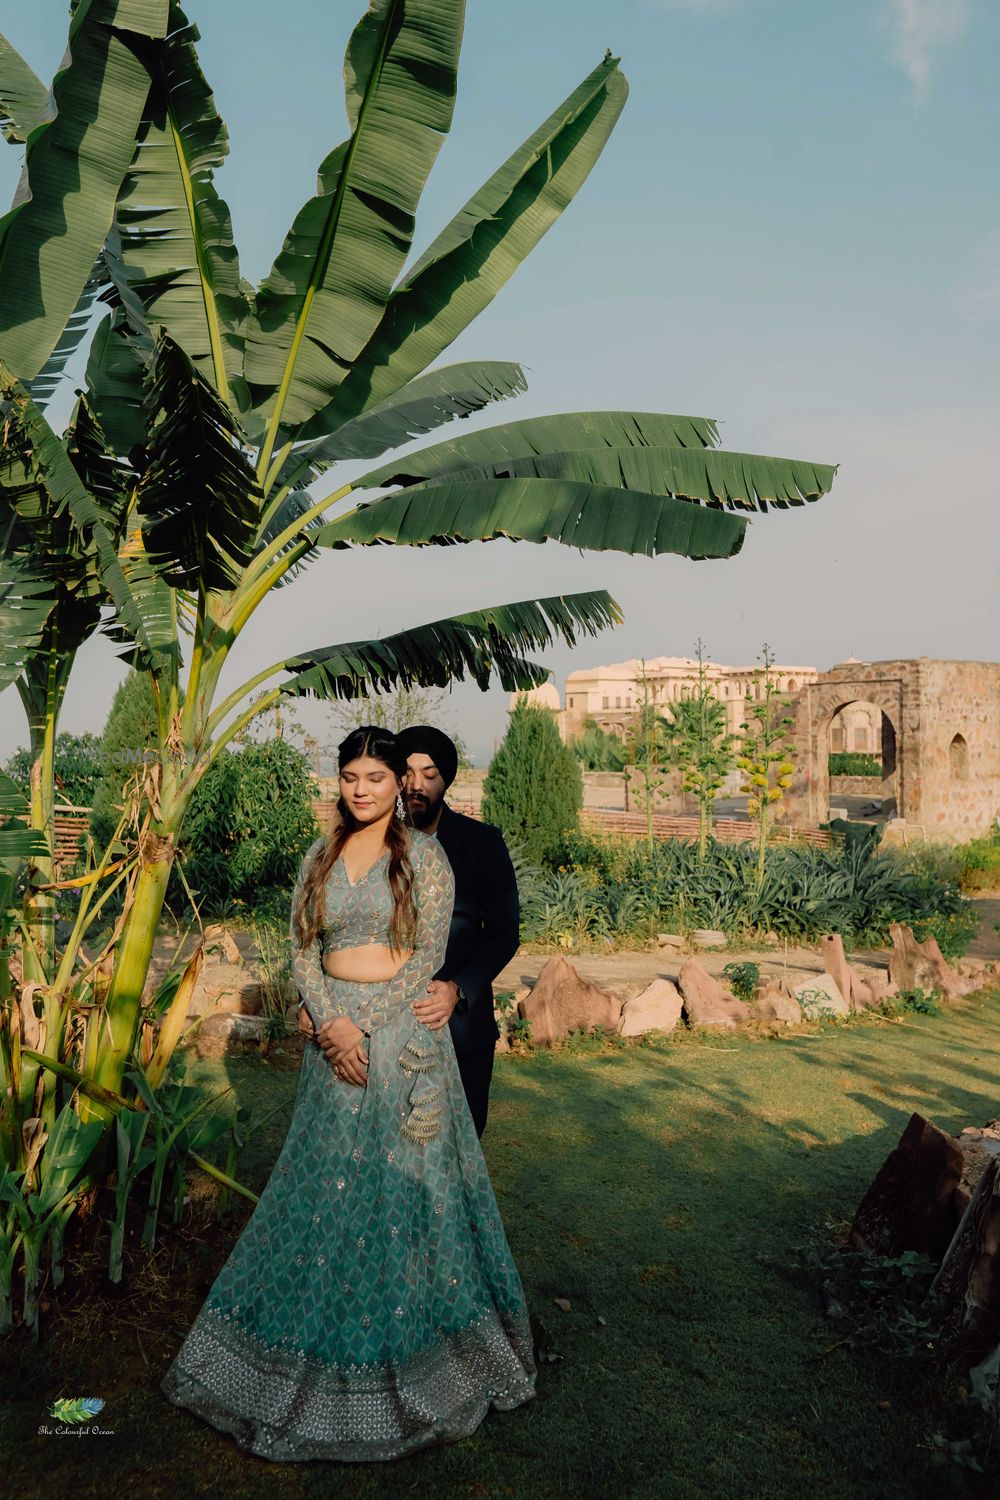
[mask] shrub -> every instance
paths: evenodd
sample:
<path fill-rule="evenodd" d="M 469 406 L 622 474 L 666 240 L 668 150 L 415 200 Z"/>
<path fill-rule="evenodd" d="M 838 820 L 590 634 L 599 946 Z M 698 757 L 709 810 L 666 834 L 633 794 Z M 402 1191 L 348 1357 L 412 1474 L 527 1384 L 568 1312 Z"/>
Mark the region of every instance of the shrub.
<path fill-rule="evenodd" d="M 757 987 L 760 980 L 760 968 L 754 961 L 730 962 L 725 965 L 722 972 L 724 977 L 729 981 L 730 987 L 738 999 L 748 1004 L 755 1000 Z"/>
<path fill-rule="evenodd" d="M 567 833 L 576 826 L 583 797 L 580 761 L 563 741 L 550 711 L 519 700 L 512 711 L 506 737 L 492 761 L 483 784 L 482 814 L 484 821 L 497 825 L 507 838 L 515 839 L 528 859 L 539 866 L 550 861 Z"/>
<path fill-rule="evenodd" d="M 830 776 L 849 776 L 881 778 L 883 768 L 878 758 L 873 755 L 859 752 L 834 752 L 829 755 L 828 767 Z"/>
<path fill-rule="evenodd" d="M 959 846 L 954 852 L 959 865 L 962 888 L 966 891 L 976 891 L 1000 888 L 1000 824 L 995 824 L 990 834 Z"/>
<path fill-rule="evenodd" d="M 721 928 L 729 938 L 767 930 L 788 938 L 814 940 L 826 932 L 837 931 L 854 947 L 885 944 L 892 921 L 911 924 L 918 936 L 933 931 L 954 957 L 975 931 L 976 913 L 953 879 L 942 879 L 912 851 L 776 846 L 768 849 L 762 882 L 757 882 L 756 851 L 752 845 L 710 842 L 704 859 L 699 858 L 696 845 L 675 840 L 657 841 L 651 852 L 644 842 L 574 833 L 564 837 L 559 853 L 560 870 L 533 878 L 522 909 L 522 935 L 526 941 L 600 940 L 647 939 L 660 929 Z"/>
<path fill-rule="evenodd" d="M 311 802 L 317 790 L 305 755 L 282 738 L 262 744 L 248 744 L 238 752 L 224 751 L 196 788 L 187 813 L 179 854 L 186 880 L 208 911 L 216 911 L 226 902 L 251 900 L 266 887 L 280 887 L 289 892 L 305 849 L 319 832 Z M 173 895 L 181 900 L 184 886 L 172 871 Z"/>
<path fill-rule="evenodd" d="M 79 736 L 64 732 L 57 735 L 54 746 L 54 765 L 57 807 L 60 803 L 83 807 L 90 806 L 98 783 L 101 779 L 101 742 L 98 736 L 88 732 Z M 14 782 L 26 792 L 29 788 L 31 756 L 27 749 L 19 749 L 9 758 L 4 769 Z"/>

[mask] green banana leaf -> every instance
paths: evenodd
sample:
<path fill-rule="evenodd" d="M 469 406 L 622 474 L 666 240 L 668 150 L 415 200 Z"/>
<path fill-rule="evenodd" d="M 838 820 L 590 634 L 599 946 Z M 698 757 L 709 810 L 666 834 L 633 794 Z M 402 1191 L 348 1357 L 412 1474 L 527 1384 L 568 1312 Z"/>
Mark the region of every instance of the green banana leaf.
<path fill-rule="evenodd" d="M 428 367 L 494 297 L 574 197 L 598 159 L 624 105 L 628 90 L 616 58 L 607 57 L 471 198 L 395 288 L 379 324 L 332 403 L 306 422 L 295 436 L 306 440 L 329 432 L 391 394 Z"/>
<path fill-rule="evenodd" d="M 544 478 L 466 479 L 460 478 L 419 485 L 361 506 L 320 528 L 312 537 L 317 546 L 338 547 L 386 542 L 405 545 L 439 545 L 503 537 L 540 543 L 552 539 L 576 548 L 656 555 L 667 551 L 695 559 L 729 557 L 741 550 L 747 519 L 677 498 L 570 480 Z"/>
<path fill-rule="evenodd" d="M 283 665 L 295 676 L 281 687 L 288 697 L 306 694 L 327 698 L 350 698 L 416 686 L 445 686 L 468 675 L 485 691 L 494 674 L 507 692 L 534 687 L 548 680 L 550 669 L 523 658 L 526 650 L 547 648 L 557 636 L 572 646 L 581 634 L 591 636 L 622 619 L 619 605 L 603 590 L 488 608 L 433 622 L 377 640 L 346 643 L 291 657 Z"/>
<path fill-rule="evenodd" d="M 436 477 L 477 465 L 575 449 L 674 448 L 702 449 L 715 446 L 719 437 L 713 419 L 646 412 L 612 411 L 584 411 L 539 416 L 487 428 L 436 444 L 368 473 L 352 483 L 358 488 L 373 488 Z"/>
<path fill-rule="evenodd" d="M 168 0 L 81 0 L 71 18 L 67 59 L 52 84 L 56 116 L 31 131 L 26 147 L 26 191 L 0 221 L 0 357 L 13 373 L 26 380 L 36 376 L 56 347 L 89 278 L 112 221 L 116 197 L 133 152 L 134 140 L 151 79 L 141 39 L 165 35 Z"/>
<path fill-rule="evenodd" d="M 653 447 L 614 449 L 604 447 L 509 458 L 461 467 L 452 455 L 442 456 L 439 464 L 423 464 L 419 452 L 400 461 L 396 475 L 379 479 L 379 484 L 428 485 L 499 478 L 566 479 L 679 498 L 727 508 L 766 511 L 769 504 L 781 508 L 802 504 L 830 491 L 836 467 L 787 459 L 714 450 Z M 489 430 L 472 436 L 488 438 Z M 464 440 L 453 440 L 459 451 Z"/>
<path fill-rule="evenodd" d="M 48 89 L 4 35 L 0 32 L 0 132 L 10 144 L 20 144 L 25 142 L 31 129 L 51 115 Z"/>
<path fill-rule="evenodd" d="M 98 504 L 82 482 L 62 444 L 22 385 L 0 363 L 0 400 L 11 402 L 19 426 L 26 435 L 55 512 L 67 510 L 80 532 L 94 548 L 101 582 L 118 613 L 117 630 L 126 632 L 135 649 L 135 663 L 155 663 L 157 651 L 148 633 L 141 608 L 130 588 L 118 558 L 115 542 Z"/>
<path fill-rule="evenodd" d="M 251 557 L 261 498 L 253 467 L 241 446 L 235 418 L 217 391 L 171 338 L 164 334 L 158 339 L 149 373 L 147 398 L 148 428 L 148 463 L 137 490 L 136 510 L 142 518 L 143 543 L 152 569 L 172 586 L 187 589 L 223 590 L 238 582 Z"/>
<path fill-rule="evenodd" d="M 168 39 L 156 50 L 152 84 L 140 126 L 136 151 L 124 181 L 117 205 L 118 254 L 112 264 L 119 286 L 123 278 L 142 306 L 146 325 L 162 326 L 228 402 L 233 384 L 237 407 L 247 404 L 242 378 L 244 329 L 250 306 L 243 294 L 229 208 L 214 189 L 213 175 L 228 154 L 228 135 L 200 66 L 195 45 L 200 35 L 177 3 L 170 3 Z"/>
<path fill-rule="evenodd" d="M 374 458 L 453 419 L 466 417 L 491 403 L 519 395 L 528 388 L 521 365 L 502 361 L 473 361 L 439 367 L 414 378 L 401 389 L 328 436 L 297 448 L 287 467 L 314 478 L 335 461 Z"/>
<path fill-rule="evenodd" d="M 257 405 L 277 424 L 297 427 L 329 402 L 378 323 L 412 241 L 416 207 L 427 178 L 452 121 L 465 0 L 374 0 L 351 37 L 345 60 L 347 103 L 352 136 L 328 156 L 319 169 L 317 194 L 299 211 L 269 276 L 259 288 L 247 332 L 246 373 Z"/>
<path fill-rule="evenodd" d="M 144 445 L 146 440 L 144 389 L 146 357 L 152 346 L 148 340 L 133 334 L 125 308 L 117 307 L 97 325 L 89 352 L 85 381 L 88 401 L 111 447 L 117 454 L 128 455 L 133 449 Z"/>

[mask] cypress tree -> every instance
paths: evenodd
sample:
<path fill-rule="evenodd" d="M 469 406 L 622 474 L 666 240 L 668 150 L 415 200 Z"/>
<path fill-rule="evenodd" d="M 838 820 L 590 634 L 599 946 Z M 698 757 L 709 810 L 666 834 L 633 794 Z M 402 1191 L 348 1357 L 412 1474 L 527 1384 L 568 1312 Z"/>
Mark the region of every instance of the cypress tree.
<path fill-rule="evenodd" d="M 508 838 L 517 843 L 532 862 L 539 864 L 557 857 L 565 833 L 576 828 L 584 795 L 579 759 L 562 740 L 550 711 L 521 701 L 513 709 L 505 739 L 492 760 L 483 785 L 482 815 L 485 821 L 496 824 Z"/>
<path fill-rule="evenodd" d="M 131 669 L 116 691 L 104 728 L 101 740 L 102 774 L 93 794 L 90 823 L 96 850 L 102 850 L 113 835 L 122 808 L 125 786 L 134 787 L 147 751 L 154 759 L 158 738 L 156 709 L 149 677 Z"/>

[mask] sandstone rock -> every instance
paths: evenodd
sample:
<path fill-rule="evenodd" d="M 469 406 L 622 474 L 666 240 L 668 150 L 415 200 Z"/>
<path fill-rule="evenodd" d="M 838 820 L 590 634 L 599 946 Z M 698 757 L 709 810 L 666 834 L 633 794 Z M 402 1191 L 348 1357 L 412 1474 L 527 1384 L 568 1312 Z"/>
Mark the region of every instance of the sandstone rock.
<path fill-rule="evenodd" d="M 944 1310 L 940 1326 L 943 1347 L 959 1373 L 965 1373 L 991 1355 L 1000 1340 L 1000 1160 L 993 1158 L 988 1163 L 979 1180 L 957 1232 L 947 1246 L 943 1261 L 931 1289 Z"/>
<path fill-rule="evenodd" d="M 722 931 L 713 929 L 697 929 L 691 935 L 691 941 L 694 946 L 702 949 L 720 947 L 725 947 L 727 940 L 726 936 Z"/>
<path fill-rule="evenodd" d="M 780 989 L 772 986 L 762 991 L 756 1002 L 756 1014 L 761 1020 L 791 1024 L 798 1024 L 802 1018 L 801 1007 L 797 1001 L 789 996 Z"/>
<path fill-rule="evenodd" d="M 234 1041 L 261 1040 L 264 1034 L 264 1021 L 263 1017 L 246 1016 L 236 1013 L 218 1013 L 207 1017 L 198 1029 L 197 1035 L 222 1038 Z"/>
<path fill-rule="evenodd" d="M 665 933 L 659 933 L 657 939 L 657 946 L 661 948 L 667 948 L 680 949 L 685 946 L 685 940 L 682 935 Z"/>
<path fill-rule="evenodd" d="M 205 927 L 204 938 L 207 952 L 217 948 L 222 952 L 225 962 L 235 965 L 239 965 L 243 962 L 241 953 L 229 929 L 222 922 Z"/>
<path fill-rule="evenodd" d="M 939 993 L 947 1002 L 967 992 L 967 985 L 945 960 L 935 938 L 929 938 L 918 942 L 909 926 L 895 923 L 889 927 L 893 946 L 889 967 L 890 977 L 900 991 L 922 991 L 926 993 Z"/>
<path fill-rule="evenodd" d="M 561 955 L 550 959 L 545 963 L 530 994 L 518 1004 L 518 1013 L 530 1023 L 532 1044 L 545 1046 L 565 1037 L 572 1030 L 589 1028 L 599 1025 L 610 1031 L 617 1031 L 621 1013 L 621 1003 L 615 996 L 584 980 L 570 962 Z"/>
<path fill-rule="evenodd" d="M 819 948 L 825 971 L 834 981 L 837 988 L 851 1011 L 858 1008 L 853 998 L 855 975 L 846 958 L 841 934 L 827 934 L 820 938 Z"/>
<path fill-rule="evenodd" d="M 708 973 L 698 959 L 690 958 L 681 968 L 678 983 L 683 1000 L 683 1012 L 689 1024 L 733 1028 L 751 1017 L 750 1008 L 734 996 L 717 980 Z"/>
<path fill-rule="evenodd" d="M 681 1016 L 682 998 L 674 984 L 664 978 L 655 978 L 644 990 L 626 1001 L 622 1011 L 620 1034 L 624 1036 L 637 1036 L 653 1030 L 670 1031 L 676 1026 Z"/>
<path fill-rule="evenodd" d="M 835 1014 L 849 1014 L 850 1006 L 833 977 L 828 972 L 810 976 L 794 986 L 793 996 L 801 1005 L 803 1016 L 808 1017 L 827 1009 Z"/>
<path fill-rule="evenodd" d="M 857 1008 L 865 1009 L 879 1004 L 889 996 L 891 988 L 888 971 L 872 967 L 854 968 L 855 983 L 852 992 L 852 998 Z"/>
<path fill-rule="evenodd" d="M 963 1158 L 957 1142 L 921 1115 L 913 1113 L 896 1147 L 890 1152 L 859 1207 L 850 1232 L 850 1241 L 857 1247 L 895 1258 L 908 1250 L 926 1254 L 939 1262 L 949 1245 L 959 1220 L 953 1194 L 962 1176 Z"/>

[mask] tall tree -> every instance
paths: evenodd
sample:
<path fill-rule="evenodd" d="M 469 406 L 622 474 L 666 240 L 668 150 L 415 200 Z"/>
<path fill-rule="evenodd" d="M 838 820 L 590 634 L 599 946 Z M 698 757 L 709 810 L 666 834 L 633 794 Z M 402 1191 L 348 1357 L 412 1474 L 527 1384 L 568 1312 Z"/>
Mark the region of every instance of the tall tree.
<path fill-rule="evenodd" d="M 636 777 L 641 784 L 646 823 L 648 848 L 652 850 L 654 842 L 654 812 L 656 791 L 667 781 L 669 724 L 655 701 L 655 692 L 647 673 L 644 659 L 634 681 L 637 699 L 636 711 L 627 728 L 625 743 L 628 769 L 624 773 L 626 782 Z"/>
<path fill-rule="evenodd" d="M 782 800 L 794 774 L 793 719 L 788 712 L 789 700 L 781 691 L 773 672 L 774 656 L 769 645 L 765 642 L 758 659 L 763 663 L 751 676 L 751 688 L 745 700 L 746 718 L 742 725 L 742 739 L 737 764 L 743 773 L 742 790 L 747 796 L 747 812 L 758 824 L 757 884 L 763 882 L 767 847 L 774 809 Z"/>
<path fill-rule="evenodd" d="M 681 787 L 695 797 L 699 814 L 699 853 L 704 859 L 711 835 L 714 801 L 729 772 L 735 766 L 735 736 L 728 732 L 725 706 L 714 694 L 708 674 L 702 642 L 699 638 L 696 648 L 698 667 L 687 697 L 670 704 L 671 719 L 666 732 L 667 754 L 669 761 L 681 774 Z"/>
<path fill-rule="evenodd" d="M 556 856 L 567 833 L 577 826 L 583 798 L 582 778 L 578 759 L 561 738 L 551 711 L 519 699 L 511 712 L 507 733 L 491 762 L 483 784 L 482 815 L 485 821 L 496 824 L 535 864 L 542 864 Z"/>

